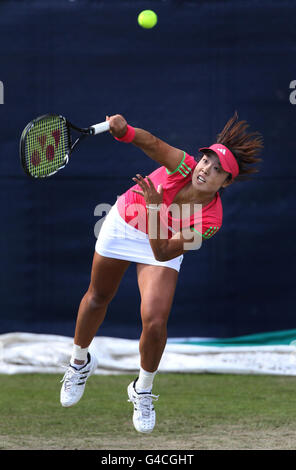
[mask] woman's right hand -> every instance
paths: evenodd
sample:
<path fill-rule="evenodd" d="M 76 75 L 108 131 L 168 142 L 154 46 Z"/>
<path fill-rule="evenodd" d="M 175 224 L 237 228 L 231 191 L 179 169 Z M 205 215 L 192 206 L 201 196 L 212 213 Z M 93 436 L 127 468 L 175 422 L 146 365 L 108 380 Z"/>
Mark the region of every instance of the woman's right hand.
<path fill-rule="evenodd" d="M 106 116 L 106 121 L 109 121 L 110 127 L 110 133 L 115 137 L 120 138 L 124 136 L 127 131 L 127 122 L 123 116 L 118 114 L 111 116 Z"/>

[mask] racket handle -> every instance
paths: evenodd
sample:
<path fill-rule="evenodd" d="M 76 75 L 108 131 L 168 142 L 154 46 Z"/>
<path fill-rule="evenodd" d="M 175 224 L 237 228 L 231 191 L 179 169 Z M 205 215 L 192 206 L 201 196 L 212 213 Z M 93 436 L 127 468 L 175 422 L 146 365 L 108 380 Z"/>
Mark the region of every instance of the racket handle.
<path fill-rule="evenodd" d="M 92 129 L 94 135 L 108 131 L 109 131 L 110 127 L 110 125 L 108 121 L 106 121 L 90 126 L 90 129 Z"/>

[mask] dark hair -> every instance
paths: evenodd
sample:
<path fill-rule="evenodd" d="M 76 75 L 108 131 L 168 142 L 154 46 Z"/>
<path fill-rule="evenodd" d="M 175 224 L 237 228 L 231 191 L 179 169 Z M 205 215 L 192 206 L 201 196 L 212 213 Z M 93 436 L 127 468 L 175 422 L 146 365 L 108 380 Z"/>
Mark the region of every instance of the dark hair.
<path fill-rule="evenodd" d="M 239 167 L 239 174 L 235 179 L 235 181 L 244 181 L 252 179 L 251 175 L 259 172 L 259 169 L 249 165 L 257 164 L 263 160 L 257 156 L 263 148 L 263 136 L 258 132 L 247 132 L 249 125 L 246 120 L 238 121 L 238 114 L 236 110 L 232 118 L 228 120 L 222 131 L 218 134 L 216 142 L 224 145 L 232 152 L 238 163 Z"/>

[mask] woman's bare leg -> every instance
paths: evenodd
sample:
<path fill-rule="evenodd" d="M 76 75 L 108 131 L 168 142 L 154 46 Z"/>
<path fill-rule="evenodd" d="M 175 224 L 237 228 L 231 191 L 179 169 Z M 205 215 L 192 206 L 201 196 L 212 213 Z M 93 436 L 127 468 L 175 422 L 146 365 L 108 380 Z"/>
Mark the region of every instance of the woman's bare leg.
<path fill-rule="evenodd" d="M 129 261 L 122 260 L 104 257 L 95 252 L 93 260 L 91 275 L 91 281 L 88 290 L 82 299 L 79 307 L 75 331 L 74 344 L 83 348 L 87 348 L 96 334 L 97 330 L 104 320 L 108 305 L 116 293 L 123 275 L 130 264 Z"/>
<path fill-rule="evenodd" d="M 153 372 L 157 370 L 160 361 L 167 341 L 167 323 L 173 300 L 178 277 L 178 272 L 171 268 L 141 264 L 137 264 L 138 283 L 141 296 L 141 302 L 142 332 L 139 345 L 141 360 L 141 367 L 148 372 Z"/>

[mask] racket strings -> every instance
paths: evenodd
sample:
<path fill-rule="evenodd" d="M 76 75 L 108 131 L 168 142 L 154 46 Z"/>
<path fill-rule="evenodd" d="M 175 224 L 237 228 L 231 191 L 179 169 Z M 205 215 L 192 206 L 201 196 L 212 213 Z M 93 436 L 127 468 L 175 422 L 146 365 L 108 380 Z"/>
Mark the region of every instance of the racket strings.
<path fill-rule="evenodd" d="M 58 116 L 49 116 L 36 121 L 33 125 L 27 132 L 24 143 L 25 157 L 25 164 L 28 171 L 34 177 L 44 177 L 59 170 L 67 161 L 69 150 L 69 144 L 68 129 L 64 120 Z"/>

